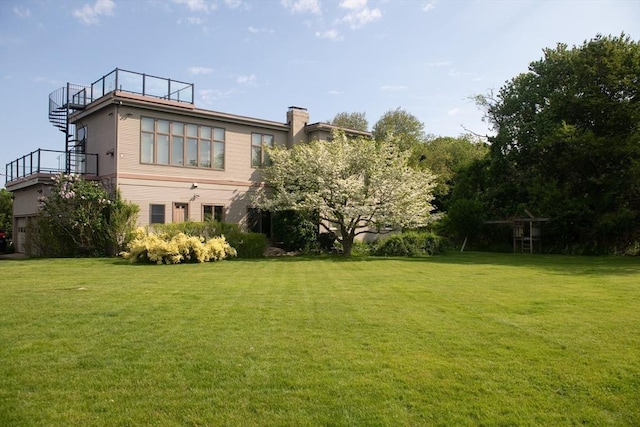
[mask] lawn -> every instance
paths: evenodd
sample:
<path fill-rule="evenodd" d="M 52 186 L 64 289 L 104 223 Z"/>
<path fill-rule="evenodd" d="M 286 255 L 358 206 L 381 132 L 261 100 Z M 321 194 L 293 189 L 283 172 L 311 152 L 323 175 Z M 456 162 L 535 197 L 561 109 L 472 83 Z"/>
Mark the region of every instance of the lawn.
<path fill-rule="evenodd" d="M 443 256 L 416 259 L 334 258 L 282 258 L 168 266 L 130 265 L 119 259 L 60 259 L 0 260 L 0 425 L 15 426 L 227 426 L 274 425 L 278 426 L 555 425 L 640 425 L 640 259 L 468 253 L 453 253 Z"/>

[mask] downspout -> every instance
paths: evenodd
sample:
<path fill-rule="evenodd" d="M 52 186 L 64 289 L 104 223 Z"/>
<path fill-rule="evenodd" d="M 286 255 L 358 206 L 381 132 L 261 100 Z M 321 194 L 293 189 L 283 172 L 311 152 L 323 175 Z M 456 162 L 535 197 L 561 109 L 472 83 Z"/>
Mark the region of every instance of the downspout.
<path fill-rule="evenodd" d="M 114 144 L 113 150 L 114 172 L 114 178 L 116 190 L 117 188 L 118 166 L 118 146 L 119 124 L 119 108 L 122 104 L 121 100 L 116 106 L 116 110 L 114 116 L 115 124 L 114 129 L 115 127 Z"/>

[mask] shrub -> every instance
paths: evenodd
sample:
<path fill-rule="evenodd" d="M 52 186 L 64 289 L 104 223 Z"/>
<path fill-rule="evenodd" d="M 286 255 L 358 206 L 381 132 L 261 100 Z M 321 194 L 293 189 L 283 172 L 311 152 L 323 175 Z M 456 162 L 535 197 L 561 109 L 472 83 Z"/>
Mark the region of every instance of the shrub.
<path fill-rule="evenodd" d="M 125 242 L 137 218 L 138 208 L 135 204 L 122 200 L 119 192 L 109 192 L 104 183 L 86 180 L 79 176 L 59 174 L 52 177 L 53 183 L 49 194 L 40 198 L 40 209 L 37 219 L 31 226 L 29 247 L 39 255 L 60 256 L 101 256 L 113 253 L 113 249 Z"/>
<path fill-rule="evenodd" d="M 229 242 L 237 251 L 238 258 L 259 258 L 263 257 L 268 244 L 266 236 L 260 233 L 247 233 L 237 231 L 239 232 L 231 232 L 228 236 Z"/>
<path fill-rule="evenodd" d="M 429 232 L 419 232 L 412 231 L 399 234 L 392 235 L 376 243 L 372 248 L 372 254 L 376 256 L 412 256 L 435 255 L 443 252 L 444 245 L 442 239 L 438 236 Z"/>
<path fill-rule="evenodd" d="M 318 235 L 317 241 L 319 245 L 321 250 L 325 252 L 331 252 L 335 250 L 336 240 L 336 235 L 331 232 L 323 232 Z"/>
<path fill-rule="evenodd" d="M 369 256 L 372 254 L 373 244 L 361 241 L 354 241 L 351 251 L 352 256 Z"/>
<path fill-rule="evenodd" d="M 186 221 L 186 222 L 173 223 L 153 224 L 148 227 L 155 233 L 169 237 L 173 237 L 181 233 L 190 236 L 198 236 L 206 239 L 223 235 L 223 223 L 213 221 L 197 222 Z"/>
<path fill-rule="evenodd" d="M 169 240 L 178 235 L 183 234 L 189 236 L 194 236 L 207 240 L 217 237 L 223 237 L 236 251 L 237 258 L 257 258 L 262 257 L 267 246 L 267 238 L 263 234 L 257 233 L 249 233 L 243 232 L 238 224 L 219 222 L 210 220 L 203 222 L 190 222 L 159 224 L 154 224 L 149 226 L 150 232 L 156 234 L 166 240 Z"/>
<path fill-rule="evenodd" d="M 278 243 L 285 251 L 299 251 L 308 252 L 315 246 L 318 235 L 318 220 L 311 215 L 295 211 L 289 210 L 287 211 L 277 212 L 273 217 L 273 233 Z"/>
<path fill-rule="evenodd" d="M 204 262 L 222 260 L 229 256 L 236 256 L 236 250 L 222 237 L 215 237 L 208 239 L 201 237 L 191 236 L 181 233 L 171 236 L 149 232 L 143 228 L 139 228 L 134 239 L 128 245 L 128 251 L 120 254 L 131 262 L 150 262 L 160 264 L 175 264 L 185 262 Z"/>

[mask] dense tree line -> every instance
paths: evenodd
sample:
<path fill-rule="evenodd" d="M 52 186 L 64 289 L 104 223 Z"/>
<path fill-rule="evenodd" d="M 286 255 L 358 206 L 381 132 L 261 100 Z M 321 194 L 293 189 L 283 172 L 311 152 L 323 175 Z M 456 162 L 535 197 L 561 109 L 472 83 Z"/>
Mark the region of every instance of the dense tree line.
<path fill-rule="evenodd" d="M 459 181 L 453 198 L 473 202 L 481 206 L 488 217 L 507 218 L 527 209 L 539 216 L 549 217 L 551 221 L 544 227 L 548 249 L 561 252 L 598 253 L 621 252 L 637 246 L 640 239 L 640 56 L 640 44 L 625 36 L 615 37 L 597 37 L 571 49 L 560 43 L 553 49 L 545 49 L 543 58 L 530 64 L 528 72 L 519 75 L 508 82 L 495 94 L 482 95 L 477 98 L 496 134 L 489 138 L 490 151 L 487 157 L 470 164 Z"/>
<path fill-rule="evenodd" d="M 477 96 L 476 100 L 494 131 L 494 135 L 481 138 L 468 134 L 454 138 L 426 135 L 422 122 L 403 109 L 388 110 L 372 127 L 373 140 L 391 141 L 402 151 L 410 152 L 409 162 L 414 168 L 431 171 L 436 175 L 433 204 L 439 211 L 448 213 L 439 230 L 454 239 L 475 236 L 476 243 L 499 240 L 499 228 L 485 225 L 486 220 L 507 219 L 523 215 L 525 210 L 550 220 L 544 227 L 545 248 L 549 251 L 571 253 L 640 253 L 640 71 L 640 44 L 623 34 L 618 37 L 600 36 L 570 48 L 564 44 L 543 50 L 543 58 L 531 63 L 528 71 L 513 78 L 496 92 Z M 340 113 L 335 124 L 362 124 L 363 113 Z M 511 235 L 503 235 L 503 240 L 508 241 Z"/>

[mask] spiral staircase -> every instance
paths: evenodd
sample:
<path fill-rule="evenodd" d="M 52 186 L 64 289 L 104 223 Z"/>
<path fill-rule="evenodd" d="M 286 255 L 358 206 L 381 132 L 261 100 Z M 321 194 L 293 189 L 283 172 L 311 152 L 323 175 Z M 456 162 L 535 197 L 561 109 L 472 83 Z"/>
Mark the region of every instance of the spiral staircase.
<path fill-rule="evenodd" d="M 84 151 L 83 141 L 79 141 L 77 137 L 77 130 L 75 124 L 69 124 L 69 115 L 76 111 L 83 110 L 90 101 L 90 87 L 68 83 L 65 87 L 60 88 L 52 92 L 49 96 L 49 120 L 51 124 L 65 134 L 65 173 L 83 173 Z"/>

